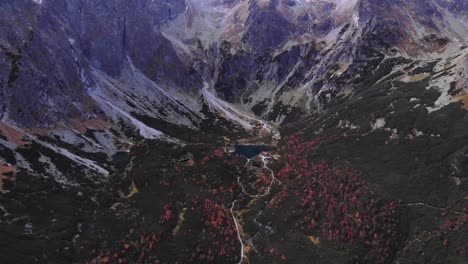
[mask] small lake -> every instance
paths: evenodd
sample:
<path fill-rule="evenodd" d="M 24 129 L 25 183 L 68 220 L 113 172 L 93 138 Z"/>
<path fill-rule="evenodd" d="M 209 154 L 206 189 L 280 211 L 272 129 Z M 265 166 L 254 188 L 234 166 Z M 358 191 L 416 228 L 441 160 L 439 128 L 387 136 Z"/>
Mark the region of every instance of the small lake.
<path fill-rule="evenodd" d="M 113 161 L 119 162 L 124 161 L 128 158 L 129 154 L 128 152 L 118 152 L 112 156 Z"/>
<path fill-rule="evenodd" d="M 234 153 L 237 154 L 242 155 L 250 159 L 258 155 L 262 152 L 267 151 L 271 151 L 276 149 L 276 147 L 271 145 L 236 145 Z"/>

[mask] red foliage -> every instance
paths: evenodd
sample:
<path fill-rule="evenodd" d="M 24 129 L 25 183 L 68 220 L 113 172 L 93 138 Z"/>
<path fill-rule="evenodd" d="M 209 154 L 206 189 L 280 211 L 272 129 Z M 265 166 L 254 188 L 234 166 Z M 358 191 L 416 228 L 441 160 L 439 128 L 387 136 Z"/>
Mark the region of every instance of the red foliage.
<path fill-rule="evenodd" d="M 201 243 L 197 246 L 192 254 L 191 261 L 197 262 L 210 261 L 226 262 L 227 260 L 231 260 L 238 257 L 240 250 L 240 244 L 237 237 L 236 228 L 229 209 L 222 205 L 214 203 L 212 200 L 206 199 L 203 204 L 203 214 L 202 223 L 206 232 L 201 233 Z"/>
<path fill-rule="evenodd" d="M 168 204 L 164 205 L 163 210 L 164 208 L 165 212 L 163 216 L 161 216 L 160 220 L 160 224 L 163 224 L 169 221 L 172 217 L 172 209 L 171 211 L 170 206 L 171 205 Z"/>
<path fill-rule="evenodd" d="M 202 165 L 206 164 L 208 162 L 213 159 L 221 159 L 225 158 L 225 152 L 223 150 L 217 149 L 210 153 L 205 153 L 205 155 L 202 159 L 201 164 L 202 162 Z"/>
<path fill-rule="evenodd" d="M 223 158 L 224 156 L 224 152 L 221 150 L 215 150 L 214 152 L 214 156 L 219 159 L 219 158 Z"/>
<path fill-rule="evenodd" d="M 130 242 L 123 243 L 120 249 L 116 250 L 100 250 L 97 257 L 94 258 L 91 262 L 91 264 L 118 263 L 118 264 L 131 263 L 155 263 L 159 261 L 154 250 L 160 241 L 159 237 L 155 233 L 148 234 L 142 233 L 139 238 L 135 239 Z"/>
<path fill-rule="evenodd" d="M 442 229 L 448 231 L 453 231 L 458 230 L 463 226 L 466 224 L 468 224 L 468 214 L 466 214 L 458 217 L 454 220 L 449 219 L 445 219 L 445 220 L 442 226 Z"/>
<path fill-rule="evenodd" d="M 302 231 L 307 235 L 321 235 L 328 240 L 333 241 L 343 246 L 347 245 L 362 244 L 367 247 L 378 263 L 388 262 L 392 253 L 396 251 L 396 242 L 399 236 L 397 227 L 396 202 L 386 202 L 374 192 L 369 190 L 368 185 L 357 175 L 352 170 L 314 161 L 322 141 L 318 138 L 307 142 L 301 143 L 299 139 L 300 133 L 288 138 L 285 156 L 288 166 L 279 172 L 278 176 L 283 183 L 283 190 L 276 195 L 269 206 L 273 210 L 272 214 L 278 214 L 284 209 L 282 204 L 286 201 L 295 201 L 295 205 L 288 210 L 294 214 L 294 219 L 283 219 L 289 222 L 297 229 Z M 335 139 L 331 137 L 326 141 Z"/>

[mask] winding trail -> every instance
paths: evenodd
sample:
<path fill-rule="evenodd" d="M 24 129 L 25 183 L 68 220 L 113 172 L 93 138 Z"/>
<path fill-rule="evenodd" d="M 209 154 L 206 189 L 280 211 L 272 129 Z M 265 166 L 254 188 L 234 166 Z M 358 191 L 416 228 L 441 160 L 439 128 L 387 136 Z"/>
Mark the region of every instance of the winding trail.
<path fill-rule="evenodd" d="M 238 109 L 229 103 L 218 98 L 215 93 L 211 88 L 209 82 L 205 82 L 202 90 L 202 94 L 206 103 L 211 110 L 220 114 L 232 121 L 240 125 L 248 131 L 252 131 L 252 130 L 260 136 L 263 134 L 269 134 L 273 141 L 278 141 L 281 137 L 280 133 L 275 128 L 275 127 L 265 121 L 260 119 L 249 113 L 244 112 Z M 238 176 L 237 181 L 242 191 L 232 203 L 230 210 L 234 223 L 235 223 L 238 239 L 241 245 L 240 259 L 239 264 L 241 264 L 248 259 L 246 259 L 244 241 L 241 234 L 242 226 L 240 225 L 236 215 L 235 207 L 238 202 L 246 197 L 257 199 L 269 195 L 272 187 L 276 180 L 275 173 L 267 165 L 270 158 L 261 154 L 257 156 L 260 157 L 262 161 L 262 169 L 268 170 L 271 176 L 271 180 L 269 185 L 264 194 L 252 195 L 247 192 L 241 182 L 241 176 Z M 244 166 L 244 167 L 248 166 L 251 161 L 249 158 Z M 256 222 L 256 219 L 253 220 L 260 226 L 262 225 Z M 282 183 L 278 180 L 280 184 Z"/>
<path fill-rule="evenodd" d="M 238 200 L 237 198 L 232 204 L 230 211 L 236 227 L 236 231 L 237 233 L 238 239 L 241 245 L 241 252 L 239 264 L 241 264 L 243 261 L 245 257 L 244 249 L 244 245 L 243 240 L 240 234 L 240 230 L 239 226 L 234 210 L 233 210 Z"/>
<path fill-rule="evenodd" d="M 241 235 L 240 225 L 235 214 L 234 208 L 238 201 L 240 201 L 245 196 L 256 199 L 264 197 L 270 194 L 273 185 L 276 180 L 281 185 L 281 181 L 277 179 L 273 170 L 267 166 L 268 163 L 271 158 L 261 154 L 257 157 L 260 157 L 262 161 L 262 168 L 267 170 L 270 172 L 271 180 L 269 185 L 265 192 L 262 194 L 253 195 L 248 193 L 241 182 L 241 178 L 240 175 L 237 179 L 237 181 L 242 190 L 240 194 L 241 197 L 233 201 L 230 210 L 233 219 L 236 227 L 236 230 L 241 247 L 240 259 L 239 264 L 243 264 L 246 257 L 244 241 Z M 255 218 L 254 222 L 261 227 L 264 226 L 256 221 L 263 211 L 262 209 Z M 244 167 L 248 166 L 252 159 L 248 159 Z M 254 248 L 255 252 L 257 250 Z"/>
<path fill-rule="evenodd" d="M 449 208 L 447 208 L 439 207 L 435 206 L 420 202 L 415 202 L 417 203 L 413 203 L 401 204 L 401 206 L 420 206 L 429 208 L 437 210 L 446 211 L 449 213 L 451 213 L 459 215 L 467 215 L 467 213 L 465 213 L 458 211 L 453 210 Z"/>

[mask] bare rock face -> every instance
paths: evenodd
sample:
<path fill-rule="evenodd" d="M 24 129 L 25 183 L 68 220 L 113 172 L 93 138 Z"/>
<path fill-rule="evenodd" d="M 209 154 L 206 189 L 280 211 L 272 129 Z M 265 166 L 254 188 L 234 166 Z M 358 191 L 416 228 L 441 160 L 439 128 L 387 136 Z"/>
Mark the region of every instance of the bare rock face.
<path fill-rule="evenodd" d="M 89 61 L 96 67 L 113 76 L 119 76 L 120 68 L 127 62 L 128 56 L 137 55 L 136 50 L 141 50 L 140 56 L 151 57 L 156 49 L 164 44 L 159 31 L 159 24 L 164 20 L 174 18 L 184 7 L 184 1 L 157 1 L 134 1 L 130 3 L 123 1 L 75 1 L 65 2 L 58 1 L 46 4 L 47 12 L 56 12 L 62 15 L 78 38 L 84 54 Z"/>
<path fill-rule="evenodd" d="M 146 73 L 149 78 L 154 79 L 166 78 L 170 80 L 179 81 L 179 85 L 183 86 L 189 83 L 183 81 L 191 78 L 187 76 L 188 69 L 172 49 L 171 44 L 163 38 L 159 31 L 159 26 L 162 21 L 173 18 L 183 9 L 183 1 L 166 2 L 136 1 L 129 3 L 125 1 L 105 1 L 101 2 L 89 1 L 77 2 L 74 6 L 65 6 L 72 17 L 76 17 L 76 21 L 70 21 L 71 25 L 79 35 L 85 56 L 89 59 L 92 65 L 114 77 L 119 76 L 123 66 L 131 60 L 135 66 Z"/>
<path fill-rule="evenodd" d="M 80 78 L 86 73 L 82 66 L 85 62 L 83 57 L 80 57 L 79 51 L 74 50 L 68 37 L 69 28 L 65 28 L 58 18 L 49 14 L 44 9 L 44 4 L 38 4 L 31 1 L 15 1 L 9 4 L 4 4 L 1 9 L 2 17 L 1 29 L 2 33 L 1 46 L 2 51 L 0 55 L 6 67 L 1 72 L 2 78 L 1 87 L 3 116 L 7 117 L 20 125 L 27 126 L 53 126 L 57 120 L 95 113 L 97 110 L 92 103 L 86 105 L 82 103 L 87 101 L 85 92 L 86 88 Z"/>
<path fill-rule="evenodd" d="M 134 1 L 130 3 L 123 1 L 17 1 L 1 4 L 2 22 L 1 55 L 2 69 L 1 76 L 2 116 L 6 117 L 21 126 L 38 126 L 53 127 L 57 122 L 73 118 L 95 118 L 103 113 L 87 94 L 87 90 L 94 85 L 89 71 L 100 70 L 112 77 L 121 76 L 123 67 L 132 64 L 152 80 L 162 80 L 175 83 L 179 87 L 190 87 L 196 83 L 201 83 L 191 71 L 190 62 L 182 61 L 173 49 L 171 44 L 159 33 L 159 26 L 162 21 L 172 18 L 184 9 L 184 1 Z"/>
<path fill-rule="evenodd" d="M 239 17 L 235 11 L 242 8 L 248 16 L 244 21 L 237 19 L 235 23 L 242 23 L 244 31 L 241 45 L 235 39 L 225 38 L 213 43 L 218 47 L 215 75 L 215 87 L 221 97 L 229 101 L 248 105 L 257 113 L 278 121 L 282 120 L 281 115 L 307 109 L 319 108 L 343 91 L 350 90 L 370 83 L 362 83 L 366 76 L 371 72 L 387 57 L 401 56 L 410 59 L 418 58 L 424 60 L 436 53 L 443 57 L 450 53 L 455 54 L 466 42 L 466 12 L 463 4 L 450 1 L 375 1 L 371 0 L 353 1 L 334 1 L 245 1 L 234 8 L 233 15 Z M 222 21 L 230 21 L 231 14 Z M 281 108 L 286 111 L 273 111 Z M 456 5 L 461 9 L 454 11 Z"/>
<path fill-rule="evenodd" d="M 268 49 L 277 48 L 279 45 L 284 43 L 290 36 L 294 34 L 297 29 L 295 25 L 291 23 L 282 15 L 278 9 L 278 1 L 251 1 L 249 11 L 249 16 L 246 22 L 247 27 L 244 38 L 254 52 L 261 52 Z"/>
<path fill-rule="evenodd" d="M 466 44 L 467 9 L 465 1 L 411 1 L 339 0 L 289 1 L 285 0 L 187 1 L 107 1 L 76 0 L 70 1 L 46 0 L 24 1 L 1 3 L 0 65 L 2 69 L 0 77 L 1 116 L 21 126 L 38 126 L 53 127 L 59 122 L 73 118 L 90 119 L 104 116 L 103 107 L 90 98 L 90 92 L 102 87 L 102 80 L 96 81 L 96 71 L 114 80 L 129 78 L 128 71 L 137 71 L 159 86 L 191 96 L 193 105 L 197 105 L 194 95 L 199 95 L 204 82 L 210 83 L 221 98 L 233 103 L 240 104 L 259 115 L 281 123 L 290 113 L 305 112 L 321 107 L 343 91 L 349 91 L 362 84 L 363 78 L 387 57 L 399 56 L 411 59 L 425 59 L 435 53 L 443 57 Z M 138 93 L 135 89 L 123 85 L 122 89 L 128 94 Z M 34 108 L 29 109 L 27 102 L 33 102 Z M 155 113 L 146 108 L 146 115 Z"/>

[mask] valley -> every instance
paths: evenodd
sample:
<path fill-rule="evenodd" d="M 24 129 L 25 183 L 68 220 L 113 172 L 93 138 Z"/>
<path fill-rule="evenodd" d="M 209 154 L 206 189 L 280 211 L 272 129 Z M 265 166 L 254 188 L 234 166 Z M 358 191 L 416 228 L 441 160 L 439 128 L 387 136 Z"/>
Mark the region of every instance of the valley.
<path fill-rule="evenodd" d="M 468 264 L 468 2 L 464 0 L 255 0 L 20 0 L 0 2 L 0 255 L 4 263 L 161 263 L 260 263 L 374 264 L 379 263 Z"/>

